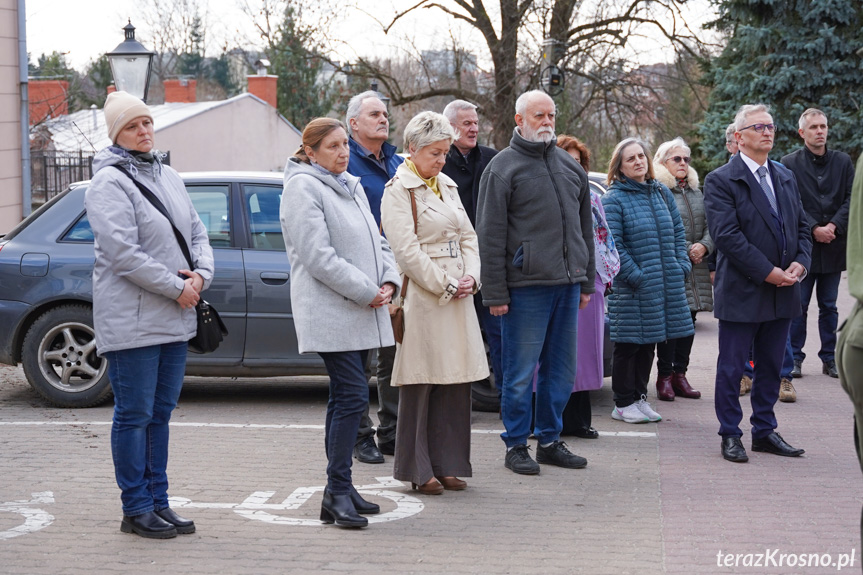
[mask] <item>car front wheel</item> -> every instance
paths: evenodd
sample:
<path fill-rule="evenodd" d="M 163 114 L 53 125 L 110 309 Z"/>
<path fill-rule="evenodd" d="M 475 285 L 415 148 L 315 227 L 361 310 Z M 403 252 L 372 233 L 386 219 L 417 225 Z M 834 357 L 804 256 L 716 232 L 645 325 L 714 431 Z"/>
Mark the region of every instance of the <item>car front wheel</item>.
<path fill-rule="evenodd" d="M 64 305 L 45 312 L 31 326 L 25 337 L 22 352 L 22 365 L 29 384 L 45 399 L 53 405 L 66 408 L 90 407 L 102 403 L 112 395 L 107 373 L 107 360 L 96 355 L 95 340 L 91 307 L 84 305 Z"/>

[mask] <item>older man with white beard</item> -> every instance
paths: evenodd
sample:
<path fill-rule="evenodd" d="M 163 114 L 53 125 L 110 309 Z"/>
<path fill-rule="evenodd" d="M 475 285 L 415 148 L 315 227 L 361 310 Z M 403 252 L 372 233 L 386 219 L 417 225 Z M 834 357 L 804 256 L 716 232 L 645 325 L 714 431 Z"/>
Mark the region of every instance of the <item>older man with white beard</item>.
<path fill-rule="evenodd" d="M 516 102 L 515 129 L 509 146 L 491 160 L 481 178 L 477 210 L 477 225 L 482 263 L 482 300 L 493 316 L 501 316 L 503 372 L 501 407 L 505 431 L 501 436 L 507 447 L 505 466 L 518 474 L 539 474 L 541 462 L 567 468 L 583 468 L 587 460 L 571 453 L 560 439 L 562 414 L 571 393 L 576 368 L 577 310 L 587 305 L 594 290 L 594 254 L 591 206 L 587 175 L 578 163 L 566 152 L 556 146 L 554 101 L 541 91 L 530 91 L 520 96 Z M 527 441 L 530 434 L 532 382 L 538 364 L 534 434 L 538 441 L 536 462 L 529 455 Z"/>

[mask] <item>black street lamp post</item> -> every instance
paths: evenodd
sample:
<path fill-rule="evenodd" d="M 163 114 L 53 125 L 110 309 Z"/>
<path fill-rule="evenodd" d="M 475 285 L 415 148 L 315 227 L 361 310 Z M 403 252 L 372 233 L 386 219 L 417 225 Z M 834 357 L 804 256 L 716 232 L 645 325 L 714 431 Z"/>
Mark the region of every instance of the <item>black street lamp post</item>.
<path fill-rule="evenodd" d="M 120 91 L 124 91 L 146 102 L 147 98 L 153 59 L 155 54 L 147 49 L 135 39 L 135 28 L 130 22 L 124 27 L 125 39 L 115 49 L 107 53 L 109 59 L 116 88 Z"/>

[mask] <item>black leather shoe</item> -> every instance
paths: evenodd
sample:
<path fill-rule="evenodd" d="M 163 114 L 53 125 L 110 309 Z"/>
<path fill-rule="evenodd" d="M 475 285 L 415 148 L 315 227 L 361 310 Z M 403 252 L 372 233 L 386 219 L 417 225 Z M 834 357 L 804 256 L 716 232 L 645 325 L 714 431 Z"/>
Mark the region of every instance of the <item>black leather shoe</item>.
<path fill-rule="evenodd" d="M 838 378 L 839 376 L 835 361 L 836 360 L 830 360 L 823 363 L 822 373 L 829 376 L 833 378 Z"/>
<path fill-rule="evenodd" d="M 153 511 L 134 516 L 124 516 L 122 520 L 120 528 L 123 533 L 135 533 L 145 538 L 164 539 L 176 537 L 178 532 L 174 525 L 168 522 L 163 519 Z"/>
<path fill-rule="evenodd" d="M 185 519 L 169 508 L 155 511 L 158 516 L 169 523 L 173 524 L 176 528 L 178 534 L 190 534 L 195 532 L 196 528 L 193 520 Z"/>
<path fill-rule="evenodd" d="M 794 364 L 793 368 L 791 372 L 791 378 L 802 378 L 802 360 L 794 359 L 793 364 Z"/>
<path fill-rule="evenodd" d="M 360 462 L 370 464 L 380 464 L 385 462 L 384 458 L 374 441 L 373 437 L 369 436 L 360 440 L 355 444 L 353 452 L 354 457 Z"/>
<path fill-rule="evenodd" d="M 384 455 L 390 455 L 390 456 L 394 455 L 395 447 L 395 440 L 389 441 L 378 441 L 378 447 L 379 451 Z"/>
<path fill-rule="evenodd" d="M 797 457 L 806 452 L 802 449 L 794 448 L 784 441 L 780 434 L 774 431 L 764 438 L 752 438 L 752 451 L 766 452 L 782 456 L 791 457 Z"/>
<path fill-rule="evenodd" d="M 580 438 L 589 439 L 595 439 L 599 437 L 599 432 L 592 427 L 584 429 L 578 429 L 573 431 L 572 435 Z"/>
<path fill-rule="evenodd" d="M 741 440 L 739 437 L 726 437 L 722 439 L 721 449 L 722 455 L 726 460 L 740 463 L 747 462 L 749 459 Z"/>
<path fill-rule="evenodd" d="M 331 494 L 328 490 L 325 490 L 323 498 L 320 519 L 326 524 L 330 524 L 334 523 L 339 526 L 346 527 L 364 527 L 368 525 L 368 519 L 359 515 L 352 502 L 350 493 L 335 495 Z"/>
<path fill-rule="evenodd" d="M 370 502 L 362 498 L 353 485 L 351 485 L 350 498 L 358 514 L 376 514 L 380 513 L 380 506 Z"/>

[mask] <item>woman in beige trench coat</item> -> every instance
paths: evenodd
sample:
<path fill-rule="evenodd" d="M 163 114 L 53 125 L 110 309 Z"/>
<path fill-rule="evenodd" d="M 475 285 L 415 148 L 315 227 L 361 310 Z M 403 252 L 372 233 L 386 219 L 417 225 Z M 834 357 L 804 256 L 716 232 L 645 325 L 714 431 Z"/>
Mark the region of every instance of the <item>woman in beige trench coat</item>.
<path fill-rule="evenodd" d="M 480 267 L 477 237 L 461 203 L 455 183 L 440 171 L 456 134 L 444 116 L 430 112 L 423 112 L 414 117 L 406 126 L 404 139 L 410 155 L 386 187 L 381 206 L 382 226 L 407 284 L 404 303 L 405 331 L 403 341 L 397 348 L 391 384 L 400 387 L 399 409 L 394 468 L 394 478 L 411 482 L 414 489 L 426 494 L 441 494 L 444 489 L 461 490 L 467 486 L 458 476 L 471 477 L 470 437 L 471 382 L 487 377 L 488 369 L 483 342 L 472 299 L 479 287 Z M 416 234 L 411 204 L 411 193 L 416 201 Z"/>

